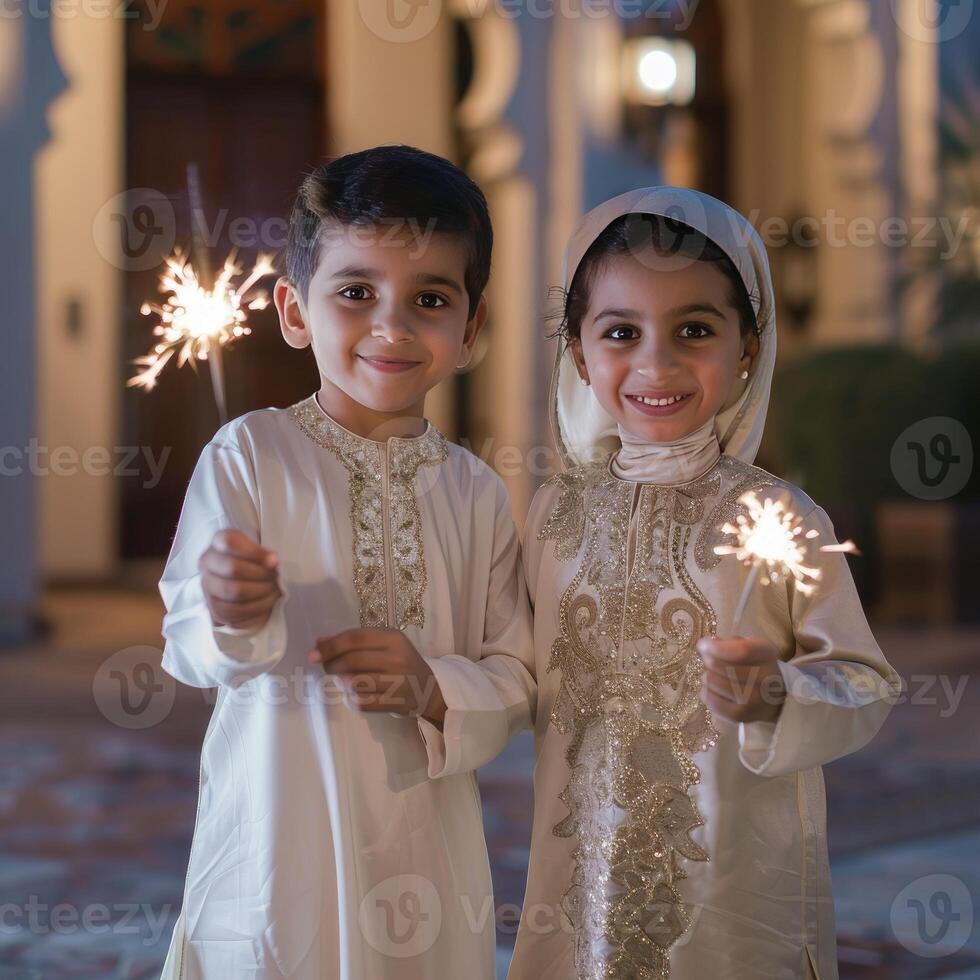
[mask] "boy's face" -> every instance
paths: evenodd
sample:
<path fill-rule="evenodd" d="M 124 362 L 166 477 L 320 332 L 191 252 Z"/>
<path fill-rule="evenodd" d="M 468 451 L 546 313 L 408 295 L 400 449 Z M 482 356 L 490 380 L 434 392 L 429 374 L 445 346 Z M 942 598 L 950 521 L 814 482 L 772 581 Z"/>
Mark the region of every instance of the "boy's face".
<path fill-rule="evenodd" d="M 426 393 L 468 360 L 487 315 L 483 298 L 474 316 L 469 318 L 469 298 L 464 285 L 466 253 L 457 237 L 438 233 L 416 234 L 410 227 L 395 234 L 391 228 L 333 224 L 329 226 L 305 304 L 288 278 L 280 278 L 275 291 L 281 326 L 287 344 L 299 348 L 312 344 L 322 382 L 321 401 L 328 412 L 338 411 L 341 423 L 371 430 L 393 416 L 422 416 Z"/>

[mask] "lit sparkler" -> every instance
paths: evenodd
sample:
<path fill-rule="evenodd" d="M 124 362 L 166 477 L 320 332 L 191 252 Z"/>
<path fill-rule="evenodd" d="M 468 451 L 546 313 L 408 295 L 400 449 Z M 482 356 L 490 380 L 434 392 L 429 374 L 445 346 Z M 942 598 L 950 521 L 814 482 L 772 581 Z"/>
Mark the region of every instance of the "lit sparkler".
<path fill-rule="evenodd" d="M 143 315 L 156 315 L 158 322 L 152 332 L 159 339 L 148 354 L 133 361 L 143 369 L 127 381 L 127 386 L 141 387 L 149 390 L 155 387 L 160 371 L 176 355 L 178 367 L 200 360 L 210 363 L 219 415 L 224 422 L 227 417 L 224 395 L 224 382 L 221 358 L 222 349 L 251 331 L 247 324 L 247 311 L 265 309 L 269 301 L 266 292 L 248 293 L 259 280 L 275 271 L 270 256 L 260 255 L 249 275 L 236 287 L 232 281 L 244 272 L 236 263 L 234 253 L 229 255 L 212 288 L 203 286 L 193 265 L 179 252 L 166 260 L 166 269 L 160 276 L 160 290 L 169 294 L 161 305 L 145 302 L 140 309 Z"/>
<path fill-rule="evenodd" d="M 804 531 L 798 517 L 779 499 L 760 500 L 755 491 L 747 491 L 738 500 L 748 508 L 748 514 L 738 514 L 734 525 L 727 522 L 720 528 L 724 533 L 737 536 L 735 543 L 716 546 L 714 552 L 720 555 L 732 554 L 752 570 L 744 586 L 735 612 L 732 632 L 735 636 L 751 591 L 757 579 L 764 585 L 793 580 L 798 591 L 806 595 L 811 594 L 821 576 L 821 569 L 805 565 L 805 541 L 820 536 L 817 530 Z M 861 554 L 852 541 L 821 546 L 819 551 Z"/>

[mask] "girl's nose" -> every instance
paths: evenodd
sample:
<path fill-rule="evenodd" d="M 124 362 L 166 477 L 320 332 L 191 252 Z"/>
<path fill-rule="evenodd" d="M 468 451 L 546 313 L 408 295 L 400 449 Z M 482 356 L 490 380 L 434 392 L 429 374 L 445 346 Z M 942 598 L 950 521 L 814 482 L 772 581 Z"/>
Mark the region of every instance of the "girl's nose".
<path fill-rule="evenodd" d="M 671 344 L 652 339 L 648 343 L 643 345 L 637 352 L 636 369 L 639 374 L 652 379 L 671 374 L 677 367 L 678 363 L 675 350 Z"/>

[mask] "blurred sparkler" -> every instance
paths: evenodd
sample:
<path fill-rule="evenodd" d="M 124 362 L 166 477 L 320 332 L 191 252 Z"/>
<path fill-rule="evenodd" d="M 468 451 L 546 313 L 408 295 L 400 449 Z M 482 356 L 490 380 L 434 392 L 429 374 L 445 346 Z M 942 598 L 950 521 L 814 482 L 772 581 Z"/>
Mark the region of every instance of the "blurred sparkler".
<path fill-rule="evenodd" d="M 714 553 L 721 555 L 734 555 L 752 570 L 745 583 L 734 616 L 732 635 L 736 635 L 751 592 L 757 580 L 764 586 L 793 579 L 797 590 L 806 595 L 811 594 L 821 576 L 821 569 L 805 565 L 805 541 L 820 536 L 817 530 L 804 531 L 798 517 L 779 499 L 760 500 L 755 491 L 748 491 L 738 499 L 749 511 L 737 515 L 735 525 L 727 522 L 721 527 L 723 533 L 736 536 L 735 543 L 715 546 Z M 852 540 L 841 543 L 821 546 L 819 550 L 861 554 Z"/>
<path fill-rule="evenodd" d="M 234 251 L 227 257 L 219 275 L 210 283 L 210 263 L 204 237 L 203 218 L 196 164 L 188 164 L 188 185 L 194 232 L 194 264 L 179 251 L 166 260 L 166 268 L 160 277 L 160 291 L 168 294 L 161 304 L 143 302 L 141 314 L 158 318 L 152 332 L 158 339 L 149 353 L 133 360 L 142 369 L 127 382 L 127 386 L 153 389 L 163 368 L 175 355 L 178 368 L 189 362 L 196 369 L 196 361 L 208 361 L 220 424 L 228 420 L 222 354 L 224 348 L 239 338 L 251 334 L 246 311 L 263 309 L 270 303 L 266 292 L 250 292 L 259 280 L 275 272 L 271 256 L 260 254 L 250 273 L 237 286 L 235 280 L 245 272 L 237 263 Z"/>

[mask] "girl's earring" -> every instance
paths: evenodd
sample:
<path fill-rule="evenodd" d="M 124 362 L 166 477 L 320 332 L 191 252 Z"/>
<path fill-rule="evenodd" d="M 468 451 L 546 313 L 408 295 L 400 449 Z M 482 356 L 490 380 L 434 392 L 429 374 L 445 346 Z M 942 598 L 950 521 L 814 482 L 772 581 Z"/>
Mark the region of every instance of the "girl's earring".
<path fill-rule="evenodd" d="M 739 377 L 743 380 L 747 380 L 749 376 L 749 374 L 748 370 L 744 370 L 740 373 Z"/>

